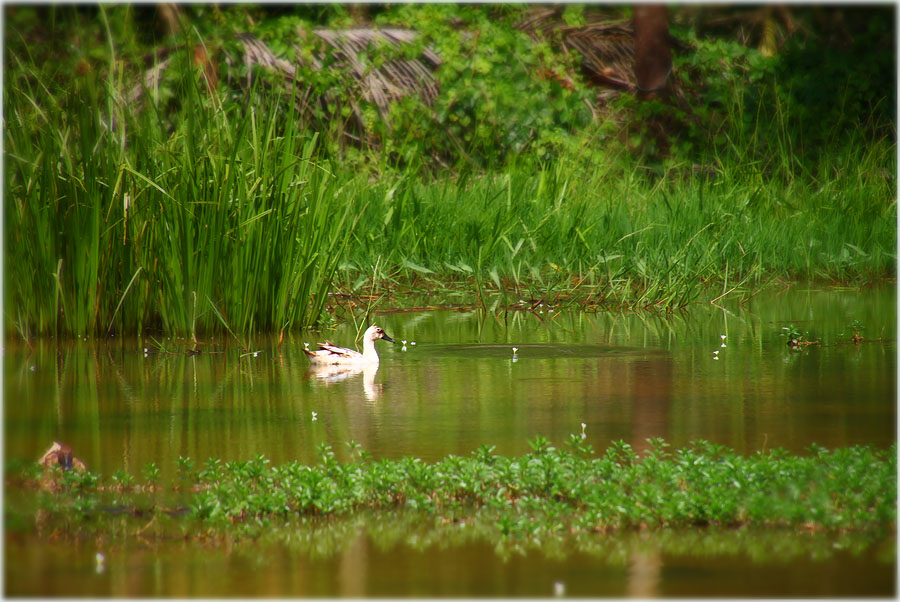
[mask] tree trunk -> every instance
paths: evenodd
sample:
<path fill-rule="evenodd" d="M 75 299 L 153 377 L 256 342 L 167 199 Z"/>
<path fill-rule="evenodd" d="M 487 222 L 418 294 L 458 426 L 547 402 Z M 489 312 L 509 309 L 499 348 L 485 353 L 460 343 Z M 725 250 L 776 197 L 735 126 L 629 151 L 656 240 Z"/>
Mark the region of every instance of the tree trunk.
<path fill-rule="evenodd" d="M 639 98 L 644 100 L 655 98 L 669 91 L 669 78 L 672 68 L 672 64 L 668 38 L 668 19 L 666 6 L 662 4 L 639 4 L 634 6 L 633 26 L 634 30 L 635 56 L 634 66 Z"/>

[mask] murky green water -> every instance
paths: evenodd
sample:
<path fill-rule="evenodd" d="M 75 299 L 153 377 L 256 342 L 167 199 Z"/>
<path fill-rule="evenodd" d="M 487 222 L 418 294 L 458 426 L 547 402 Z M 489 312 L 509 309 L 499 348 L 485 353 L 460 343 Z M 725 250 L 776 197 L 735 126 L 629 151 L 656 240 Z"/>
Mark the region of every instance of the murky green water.
<path fill-rule="evenodd" d="M 747 453 L 779 446 L 801 454 L 812 442 L 830 448 L 864 443 L 886 448 L 896 440 L 896 290 L 795 289 L 758 295 L 746 306 L 702 307 L 685 314 L 585 314 L 548 306 L 504 315 L 449 311 L 380 314 L 377 320 L 398 344 L 377 343 L 382 360 L 378 371 L 326 375 L 309 371 L 301 339 L 253 342 L 247 355 L 233 341 L 213 341 L 198 355 L 186 355 L 184 340 L 40 343 L 33 350 L 10 340 L 4 351 L 5 459 L 37 459 L 54 439 L 66 441 L 93 471 L 107 475 L 121 468 L 137 476 L 146 462 L 156 462 L 165 480 L 174 476 L 178 456 L 243 460 L 262 453 L 276 463 L 294 459 L 311 460 L 319 443 L 330 443 L 341 457 L 345 442 L 355 440 L 376 457 L 416 456 L 429 461 L 449 454 L 467 455 L 484 443 L 507 455 L 526 453 L 535 434 L 560 444 L 584 425 L 589 442 L 598 450 L 621 438 L 641 450 L 647 437 L 662 437 L 675 447 L 702 438 Z M 670 551 L 650 537 L 649 553 L 629 546 L 624 566 L 585 552 L 552 561 L 535 552 L 504 560 L 488 544 L 475 542 L 417 550 L 406 542 L 380 547 L 361 535 L 356 561 L 352 546 L 325 559 L 295 550 L 285 555 L 270 546 L 230 551 L 180 545 L 126 548 L 112 554 L 101 574 L 94 565 L 95 548 L 81 549 L 7 537 L 6 593 L 128 595 L 228 595 L 225 583 L 235 582 L 235 595 L 551 595 L 558 580 L 567 595 L 628 595 L 646 572 L 652 595 L 892 595 L 896 559 L 873 543 L 816 560 L 815 549 L 835 543 L 811 539 L 794 557 L 753 558 L 745 547 L 730 553 Z M 823 344 L 790 351 L 779 332 L 792 323 Z M 337 344 L 351 346 L 355 330 L 341 329 L 326 336 Z M 854 319 L 864 326 L 862 336 L 883 342 L 848 343 Z M 67 580 L 47 579 L 64 571 Z"/>
<path fill-rule="evenodd" d="M 72 596 L 251 597 L 360 597 L 364 596 L 419 597 L 553 596 L 560 592 L 571 597 L 742 596 L 890 596 L 894 591 L 894 539 L 877 542 L 857 538 L 775 532 L 728 532 L 619 534 L 600 544 L 600 550 L 567 552 L 564 556 L 539 552 L 501 556 L 491 544 L 479 541 L 422 547 L 414 540 L 387 545 L 360 533 L 334 554 L 323 555 L 282 544 L 238 546 L 231 550 L 180 543 L 154 546 L 131 542 L 126 545 L 100 546 L 107 557 L 103 571 L 97 569 L 94 544 L 75 546 L 53 543 L 37 546 L 13 542 L 15 556 L 6 562 L 7 594 L 19 595 Z"/>

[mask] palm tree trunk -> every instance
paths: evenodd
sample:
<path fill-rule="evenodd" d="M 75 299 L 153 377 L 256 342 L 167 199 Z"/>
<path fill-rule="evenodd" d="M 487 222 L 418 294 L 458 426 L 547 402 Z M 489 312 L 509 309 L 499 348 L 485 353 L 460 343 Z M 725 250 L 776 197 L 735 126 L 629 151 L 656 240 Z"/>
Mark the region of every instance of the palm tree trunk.
<path fill-rule="evenodd" d="M 635 59 L 634 66 L 639 99 L 652 99 L 668 92 L 672 63 L 668 38 L 668 22 L 667 7 L 662 4 L 639 4 L 634 7 L 633 23 L 635 46 Z"/>

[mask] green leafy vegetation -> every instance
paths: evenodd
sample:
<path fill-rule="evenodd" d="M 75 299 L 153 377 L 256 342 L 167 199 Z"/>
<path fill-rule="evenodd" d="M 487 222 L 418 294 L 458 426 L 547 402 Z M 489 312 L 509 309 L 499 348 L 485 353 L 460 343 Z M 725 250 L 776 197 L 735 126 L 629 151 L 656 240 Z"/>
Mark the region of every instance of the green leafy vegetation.
<path fill-rule="evenodd" d="M 315 466 L 292 462 L 276 466 L 260 455 L 246 461 L 223 462 L 211 458 L 197 469 L 189 459 L 181 459 L 179 481 L 167 493 L 153 483 L 152 464 L 144 468 L 145 484 L 117 475 L 108 480 L 88 472 L 57 473 L 58 491 L 42 494 L 38 506 L 74 530 L 108 512 L 191 518 L 206 528 L 250 535 L 297 520 L 369 512 L 414 511 L 441 521 L 461 521 L 477 525 L 495 540 L 586 534 L 618 529 L 723 526 L 785 527 L 808 530 L 885 530 L 896 522 L 896 451 L 859 447 L 830 450 L 814 445 L 801 457 L 777 448 L 742 457 L 726 447 L 703 441 L 673 451 L 662 439 L 651 439 L 647 450 L 638 454 L 627 442 L 615 442 L 598 457 L 580 435 L 572 435 L 563 450 L 540 436 L 529 442 L 533 451 L 518 458 L 495 455 L 491 446 L 483 445 L 466 457 L 450 456 L 430 464 L 409 456 L 398 460 L 374 459 L 356 444 L 348 443 L 349 460 L 340 463 L 331 448 L 322 444 Z M 36 474 L 20 469 L 8 484 L 27 484 Z"/>
<path fill-rule="evenodd" d="M 372 8 L 369 16 L 377 27 L 415 25 L 417 36 L 407 47 L 373 43 L 357 58 L 367 73 L 398 58 L 414 58 L 430 47 L 440 57 L 433 103 L 413 95 L 397 99 L 384 117 L 336 53 L 309 32 L 316 26 L 347 27 L 355 20 L 343 7 L 282 8 L 193 6 L 182 12 L 182 29 L 172 34 L 147 29 L 144 8 L 122 7 L 10 7 L 5 72 L 5 324 L 20 336 L 163 332 L 193 336 L 226 331 L 242 335 L 327 324 L 329 294 L 454 288 L 487 308 L 489 294 L 509 303 L 563 292 L 602 307 L 676 309 L 728 295 L 750 296 L 773 279 L 822 279 L 860 284 L 893 275 L 896 265 L 895 97 L 881 49 L 892 34 L 874 12 L 854 13 L 860 34 L 833 51 L 827 28 L 811 26 L 772 57 L 723 35 L 712 36 L 674 11 L 672 33 L 679 41 L 674 71 L 681 94 L 676 101 L 639 102 L 626 93 L 602 105 L 579 72 L 578 61 L 550 36 L 532 36 L 519 28 L 525 8 L 507 6 L 404 5 Z M 321 69 L 302 63 L 294 80 L 242 64 L 236 33 L 251 30 L 285 61 L 321 56 Z M 566 22 L 584 22 L 585 7 L 568 7 Z M 156 80 L 146 76 L 163 59 L 171 62 Z"/>

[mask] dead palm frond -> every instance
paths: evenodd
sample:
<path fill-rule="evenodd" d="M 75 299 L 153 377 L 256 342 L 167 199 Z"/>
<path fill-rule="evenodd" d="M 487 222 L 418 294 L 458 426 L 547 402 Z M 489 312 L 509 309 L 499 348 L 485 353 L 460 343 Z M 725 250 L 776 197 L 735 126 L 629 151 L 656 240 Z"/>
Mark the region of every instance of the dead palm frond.
<path fill-rule="evenodd" d="M 251 34 L 247 33 L 241 33 L 236 36 L 241 43 L 244 50 L 243 57 L 243 62 L 248 68 L 248 84 L 251 77 L 253 66 L 260 66 L 266 69 L 282 75 L 287 78 L 293 78 L 296 72 L 295 65 L 286 60 L 279 58 L 269 49 L 267 45 Z"/>
<path fill-rule="evenodd" d="M 584 70 L 595 83 L 633 91 L 637 88 L 634 76 L 634 39 L 633 30 L 617 23 L 604 23 L 578 27 L 574 27 L 564 33 L 564 42 L 567 49 L 577 51 L 581 57 Z"/>
<path fill-rule="evenodd" d="M 431 105 L 438 94 L 438 86 L 432 72 L 441 64 L 441 60 L 431 48 L 424 48 L 419 58 L 389 58 L 377 66 L 371 61 L 363 59 L 367 53 L 381 46 L 397 50 L 414 43 L 419 34 L 413 30 L 398 28 L 381 28 L 358 27 L 347 29 L 317 29 L 312 32 L 325 46 L 330 56 L 329 68 L 342 70 L 350 76 L 358 90 L 357 98 L 374 104 L 385 124 L 389 125 L 390 104 L 402 98 L 415 95 L 422 99 L 426 104 Z M 262 41 L 247 33 L 237 36 L 244 48 L 243 63 L 251 67 L 257 65 L 290 79 L 297 75 L 297 65 L 277 57 Z M 320 54 L 307 59 L 309 68 L 313 71 L 323 70 L 325 57 Z M 350 100 L 359 130 L 365 130 L 361 109 L 357 100 Z M 304 105 L 309 93 L 308 89 L 304 97 Z M 304 37 L 304 30 L 299 30 L 300 37 Z M 297 57 L 304 55 L 298 51 Z"/>
<path fill-rule="evenodd" d="M 313 32 L 331 48 L 340 62 L 345 63 L 363 91 L 364 98 L 377 106 L 382 117 L 386 118 L 390 102 L 409 95 L 417 95 L 430 105 L 437 96 L 438 88 L 431 71 L 441 65 L 441 59 L 429 48 L 424 48 L 421 59 L 389 59 L 376 68 L 359 60 L 369 49 L 385 44 L 396 49 L 414 43 L 418 33 L 412 30 L 396 28 L 381 29 L 365 28 L 354 28 L 341 30 L 318 29 Z"/>
<path fill-rule="evenodd" d="M 634 73 L 634 34 L 629 20 L 611 20 L 598 13 L 587 14 L 587 23 L 583 25 L 569 26 L 562 18 L 562 11 L 560 7 L 548 8 L 539 7 L 530 11 L 528 15 L 516 28 L 533 36 L 551 40 L 565 51 L 577 53 L 581 60 L 582 68 L 586 77 L 594 84 L 632 91 L 636 90 L 636 83 Z"/>

